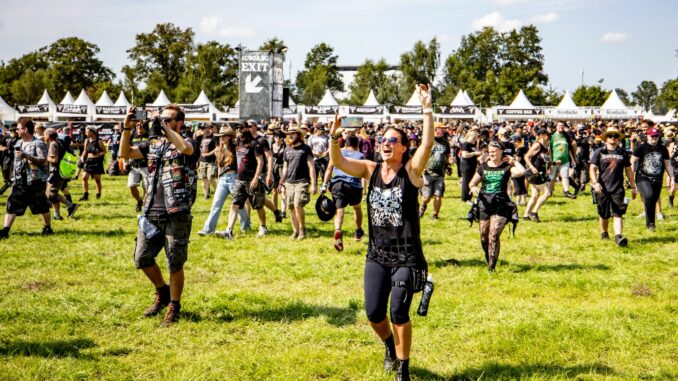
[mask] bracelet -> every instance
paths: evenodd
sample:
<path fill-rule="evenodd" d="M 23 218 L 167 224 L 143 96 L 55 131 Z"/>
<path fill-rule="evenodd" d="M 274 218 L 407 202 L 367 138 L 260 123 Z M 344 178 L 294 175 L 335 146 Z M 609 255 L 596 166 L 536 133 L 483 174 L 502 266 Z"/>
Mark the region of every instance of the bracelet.
<path fill-rule="evenodd" d="M 330 135 L 331 140 L 338 141 L 338 140 L 340 136 L 341 135 Z"/>
<path fill-rule="evenodd" d="M 425 114 L 433 113 L 433 109 L 429 107 L 430 108 L 423 108 L 422 113 Z"/>

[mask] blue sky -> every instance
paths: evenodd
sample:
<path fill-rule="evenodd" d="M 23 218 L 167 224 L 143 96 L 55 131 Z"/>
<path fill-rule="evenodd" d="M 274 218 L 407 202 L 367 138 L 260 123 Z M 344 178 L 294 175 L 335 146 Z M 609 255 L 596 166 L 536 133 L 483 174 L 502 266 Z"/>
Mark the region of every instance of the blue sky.
<path fill-rule="evenodd" d="M 643 80 L 653 80 L 660 86 L 664 80 L 678 77 L 678 41 L 675 18 L 678 13 L 678 1 L 564 0 L 456 0 L 356 0 L 322 1 L 318 0 L 178 1 L 83 0 L 75 1 L 0 0 L 0 60 L 7 60 L 46 45 L 61 37 L 76 36 L 97 44 L 101 48 L 100 59 L 117 73 L 127 61 L 126 50 L 133 46 L 136 33 L 149 33 L 158 22 L 172 22 L 180 26 L 194 28 L 197 43 L 212 40 L 255 48 L 268 38 L 276 36 L 284 40 L 289 49 L 285 75 L 291 62 L 293 76 L 303 65 L 306 53 L 317 43 L 326 42 L 336 50 L 341 65 L 358 65 L 366 59 L 385 58 L 389 63 L 397 64 L 401 53 L 410 49 L 417 40 L 427 41 L 436 35 L 441 43 L 443 58 L 457 48 L 461 37 L 488 24 L 502 30 L 533 23 L 539 27 L 546 62 L 545 69 L 554 88 L 574 90 L 580 83 L 583 66 L 587 85 L 602 79 L 605 88 L 619 87 L 631 91 Z"/>

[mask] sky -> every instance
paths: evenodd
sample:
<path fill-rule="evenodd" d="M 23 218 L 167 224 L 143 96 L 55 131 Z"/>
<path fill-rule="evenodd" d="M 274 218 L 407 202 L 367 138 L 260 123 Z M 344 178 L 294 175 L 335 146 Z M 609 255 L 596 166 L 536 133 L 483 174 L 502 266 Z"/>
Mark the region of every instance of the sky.
<path fill-rule="evenodd" d="M 350 0 L 331 1 L 311 0 L 184 1 L 180 0 L 72 0 L 68 1 L 0 0 L 0 60 L 6 61 L 47 45 L 63 37 L 76 36 L 98 45 L 101 50 L 98 57 L 120 77 L 120 68 L 128 62 L 126 50 L 134 46 L 135 34 L 151 32 L 157 23 L 171 22 L 183 28 L 193 28 L 196 42 L 216 41 L 255 49 L 268 39 L 275 36 L 283 40 L 289 48 L 285 65 L 285 77 L 302 69 L 306 54 L 316 44 L 324 42 L 333 47 L 341 65 L 359 65 L 367 59 L 384 59 L 390 64 L 398 64 L 400 55 L 411 49 L 416 41 L 438 38 L 441 46 L 441 62 L 458 47 L 461 37 L 489 25 L 503 31 L 530 24 L 537 25 L 541 35 L 546 74 L 557 91 L 573 90 L 582 83 L 582 68 L 585 84 L 592 85 L 602 79 L 604 88 L 623 88 L 631 93 L 642 80 L 653 80 L 660 86 L 666 80 L 678 77 L 678 37 L 675 20 L 678 9 L 678 0 L 643 1 L 613 0 Z"/>

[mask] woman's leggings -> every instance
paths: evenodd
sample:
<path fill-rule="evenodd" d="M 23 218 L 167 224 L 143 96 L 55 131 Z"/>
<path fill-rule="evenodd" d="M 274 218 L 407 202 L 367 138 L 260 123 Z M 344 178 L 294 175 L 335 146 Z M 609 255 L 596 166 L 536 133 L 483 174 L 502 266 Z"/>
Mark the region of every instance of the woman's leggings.
<path fill-rule="evenodd" d="M 461 201 L 465 202 L 471 200 L 472 196 L 470 190 L 469 184 L 475 173 L 476 169 L 476 165 L 469 165 L 465 160 L 461 160 L 462 181 L 461 190 Z"/>
<path fill-rule="evenodd" d="M 659 199 L 662 188 L 662 181 L 650 181 L 641 177 L 638 177 L 636 182 L 637 188 L 643 198 L 646 222 L 646 226 L 648 226 L 655 223 L 656 208 L 656 204 Z"/>
<path fill-rule="evenodd" d="M 491 215 L 488 220 L 480 220 L 479 222 L 480 236 L 481 244 L 485 253 L 485 258 L 489 269 L 493 270 L 495 267 L 498 260 L 500 249 L 500 237 L 503 230 L 508 221 L 507 218 L 497 215 Z"/>
<path fill-rule="evenodd" d="M 387 308 L 390 294 L 390 302 L 391 322 L 395 324 L 404 324 L 410 321 L 409 311 L 412 301 L 413 294 L 410 268 L 404 267 L 387 267 L 375 262 L 368 261 L 365 265 L 364 280 L 365 310 L 369 321 L 373 323 L 379 323 L 386 319 Z"/>

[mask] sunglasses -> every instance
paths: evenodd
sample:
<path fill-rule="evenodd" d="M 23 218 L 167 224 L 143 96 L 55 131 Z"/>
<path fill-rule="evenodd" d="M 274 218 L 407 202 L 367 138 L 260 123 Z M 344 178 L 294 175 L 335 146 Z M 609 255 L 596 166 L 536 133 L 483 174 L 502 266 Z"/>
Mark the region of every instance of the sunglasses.
<path fill-rule="evenodd" d="M 620 138 L 620 136 L 615 134 L 611 134 L 607 136 L 607 138 L 618 139 Z"/>
<path fill-rule="evenodd" d="M 162 117 L 161 120 L 166 123 L 168 123 L 174 120 L 175 120 L 175 118 L 169 117 Z"/>
<path fill-rule="evenodd" d="M 493 141 L 489 143 L 490 148 L 491 147 L 498 148 L 502 149 L 501 145 L 497 142 L 495 141 Z"/>
<path fill-rule="evenodd" d="M 397 137 L 391 137 L 389 138 L 381 138 L 380 142 L 383 144 L 384 143 L 388 143 L 392 145 L 397 143 L 399 142 L 399 138 Z"/>

